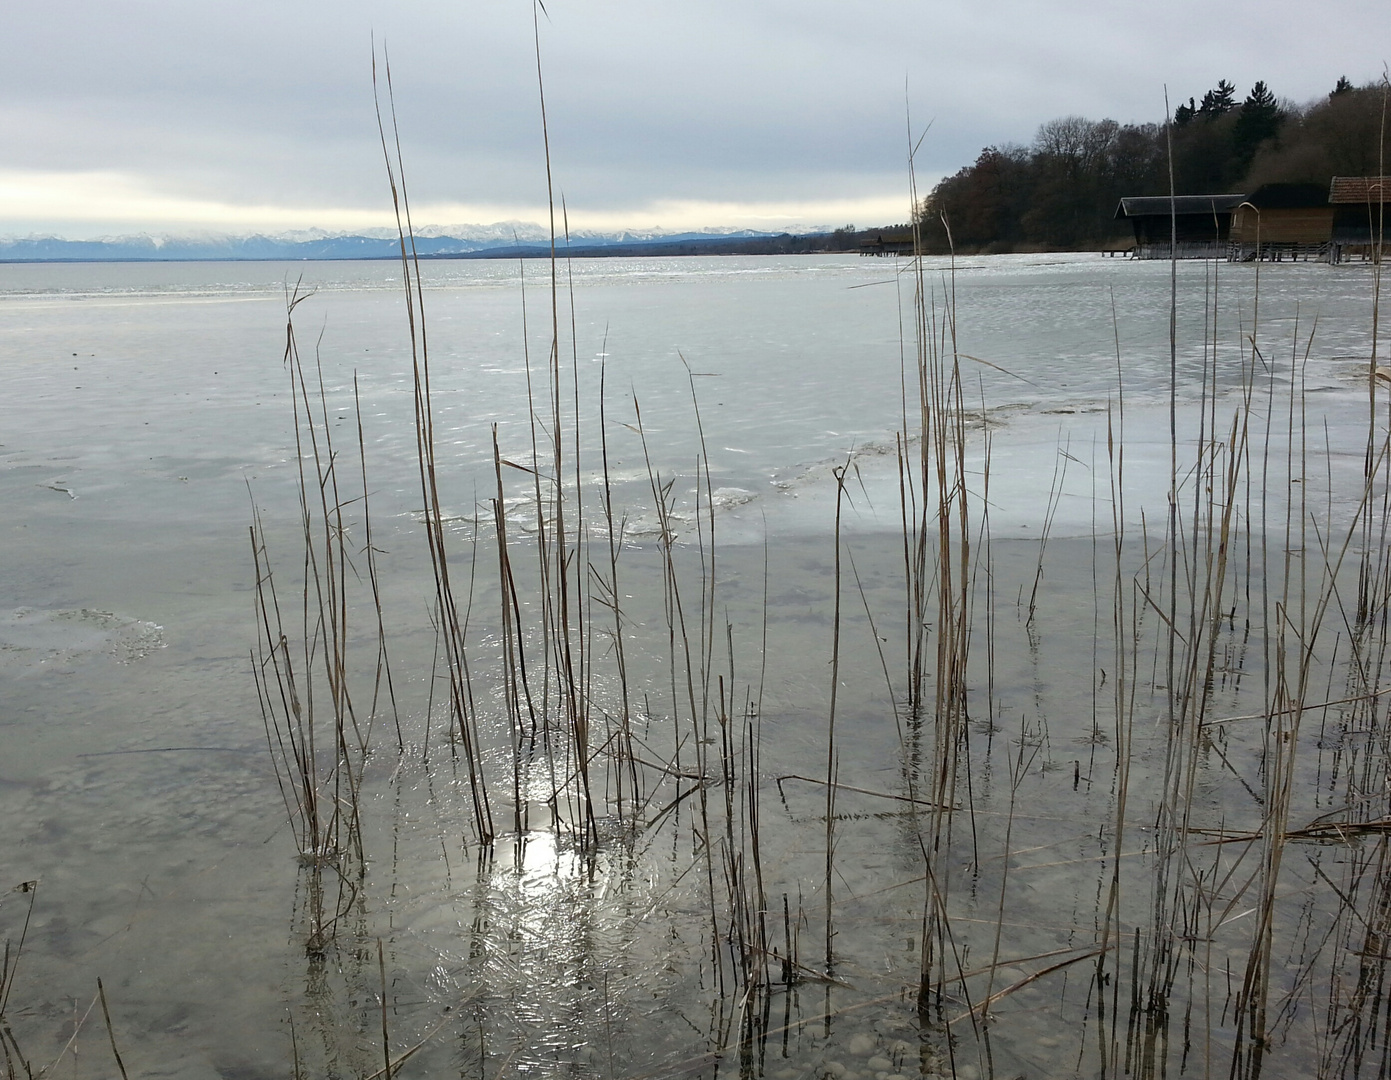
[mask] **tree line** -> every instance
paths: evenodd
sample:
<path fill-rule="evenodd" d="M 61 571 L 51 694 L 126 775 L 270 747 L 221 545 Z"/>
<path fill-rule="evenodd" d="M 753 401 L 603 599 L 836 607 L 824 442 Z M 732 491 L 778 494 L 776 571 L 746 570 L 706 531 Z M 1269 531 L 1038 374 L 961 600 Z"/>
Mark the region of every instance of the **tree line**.
<path fill-rule="evenodd" d="M 1357 87 L 1343 76 L 1327 96 L 1303 106 L 1279 98 L 1260 81 L 1238 102 L 1236 88 L 1224 78 L 1212 89 L 1177 106 L 1168 123 L 1128 124 L 1070 116 L 1044 122 L 1030 145 L 987 146 L 973 164 L 942 180 L 920 204 L 918 217 L 927 251 L 975 252 L 1088 249 L 1112 243 L 1130 230 L 1113 219 L 1120 197 L 1169 194 L 1170 136 L 1172 140 L 1173 191 L 1177 194 L 1248 193 L 1263 184 L 1277 182 L 1329 183 L 1333 176 L 1380 175 L 1388 91 L 1387 79 Z"/>

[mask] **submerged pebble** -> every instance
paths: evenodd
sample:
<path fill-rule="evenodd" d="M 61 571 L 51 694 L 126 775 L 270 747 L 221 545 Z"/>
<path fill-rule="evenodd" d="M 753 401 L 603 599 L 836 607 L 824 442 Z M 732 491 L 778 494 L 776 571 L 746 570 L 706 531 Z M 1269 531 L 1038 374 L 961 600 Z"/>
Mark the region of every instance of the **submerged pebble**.
<path fill-rule="evenodd" d="M 859 1057 L 863 1057 L 872 1054 L 877 1046 L 877 1042 L 873 1036 L 860 1032 L 851 1037 L 848 1044 L 849 1053 Z"/>

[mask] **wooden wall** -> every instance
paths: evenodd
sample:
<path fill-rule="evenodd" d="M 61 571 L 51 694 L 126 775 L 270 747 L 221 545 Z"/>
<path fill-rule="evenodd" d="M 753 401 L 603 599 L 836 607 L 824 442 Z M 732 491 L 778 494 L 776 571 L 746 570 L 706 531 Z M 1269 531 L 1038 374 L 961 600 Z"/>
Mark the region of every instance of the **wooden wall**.
<path fill-rule="evenodd" d="M 1258 243 L 1257 231 L 1259 227 L 1259 242 L 1263 244 L 1286 243 L 1315 244 L 1328 242 L 1331 238 L 1334 213 L 1333 206 L 1305 208 L 1282 208 L 1270 207 L 1258 212 L 1251 207 L 1243 205 L 1235 210 L 1232 216 L 1230 238 L 1233 242 L 1251 245 Z"/>

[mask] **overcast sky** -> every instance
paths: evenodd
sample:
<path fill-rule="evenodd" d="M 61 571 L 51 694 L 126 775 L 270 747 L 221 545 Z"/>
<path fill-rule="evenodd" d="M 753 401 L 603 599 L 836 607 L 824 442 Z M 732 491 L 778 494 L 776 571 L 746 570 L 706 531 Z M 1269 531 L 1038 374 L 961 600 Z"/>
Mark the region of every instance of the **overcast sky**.
<path fill-rule="evenodd" d="M 1359 83 L 1379 77 L 1391 52 L 1387 0 L 1237 0 L 1220 5 L 1181 0 L 1160 6 L 1073 0 L 549 0 L 540 33 L 556 191 L 567 199 L 572 228 L 698 228 L 890 223 L 908 218 L 906 90 L 916 135 L 932 121 L 916 158 L 920 188 L 969 163 L 987 143 L 1029 142 L 1041 122 L 1068 113 L 1135 123 L 1163 118 L 1165 83 L 1175 104 L 1228 77 L 1243 95 L 1256 78 L 1296 102 L 1323 95 L 1343 73 Z M 544 220 L 546 189 L 530 0 L 48 0 L 7 5 L 0 52 L 0 236 L 235 233 L 308 229 L 351 230 L 389 224 L 389 198 L 373 114 L 371 38 L 389 48 L 407 176 L 417 225 Z"/>

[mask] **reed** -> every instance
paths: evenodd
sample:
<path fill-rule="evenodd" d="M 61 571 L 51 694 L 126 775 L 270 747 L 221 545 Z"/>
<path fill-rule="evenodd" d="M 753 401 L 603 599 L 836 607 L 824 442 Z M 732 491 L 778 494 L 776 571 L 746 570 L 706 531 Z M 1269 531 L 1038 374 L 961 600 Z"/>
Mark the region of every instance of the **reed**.
<path fill-rule="evenodd" d="M 105 991 L 100 978 L 97 978 L 98 996 L 99 996 L 104 1020 L 113 1056 L 123 1080 L 128 1080 L 128 1075 L 117 1045 Z"/>
<path fill-rule="evenodd" d="M 5 939 L 3 957 L 0 961 L 0 1050 L 4 1055 L 7 1079 L 14 1080 L 21 1073 L 32 1080 L 35 1071 L 21 1048 L 12 1026 L 9 1008 L 37 898 L 39 881 L 31 880 L 14 887 L 11 892 L 27 896 L 28 900 L 17 940 Z"/>
<path fill-rule="evenodd" d="M 411 362 L 417 458 L 427 542 L 434 576 L 435 617 L 440 634 L 448 680 L 448 705 L 450 716 L 464 752 L 473 812 L 473 828 L 479 844 L 487 845 L 495 835 L 491 806 L 482 765 L 474 712 L 469 706 L 471 696 L 462 623 L 450 576 L 440 489 L 423 284 L 405 182 L 404 165 L 394 107 L 389 60 L 384 58 L 384 73 L 391 125 L 390 141 L 382 112 L 374 51 L 372 70 L 378 128 L 397 228 Z"/>
<path fill-rule="evenodd" d="M 1388 1067 L 1386 940 L 1391 930 L 1387 609 L 1388 443 L 1375 379 L 1362 492 L 1336 500 L 1332 436 L 1320 440 L 1304 376 L 1316 354 L 1317 323 L 1296 319 L 1289 335 L 1268 328 L 1258 276 L 1248 297 L 1215 265 L 1204 268 L 1199 338 L 1181 337 L 1179 267 L 1169 266 L 1167 450 L 1164 521 L 1136 503 L 1126 351 L 1113 295 L 1114 385 L 1092 462 L 1061 435 L 1040 528 L 1028 548 L 992 536 L 995 438 L 983 379 L 977 408 L 964 361 L 955 260 L 909 259 L 898 276 L 905 319 L 894 451 L 900 536 L 866 538 L 851 531 L 860 457 L 837 460 L 816 662 L 787 655 L 768 597 L 783 573 L 764 542 L 760 615 L 749 553 L 727 547 L 696 373 L 683 361 L 694 435 L 680 471 L 640 403 L 616 418 L 605 335 L 595 380 L 584 366 L 567 216 L 551 173 L 538 4 L 532 15 L 552 217 L 543 349 L 532 358 L 525 268 L 520 311 L 528 414 L 514 437 L 492 426 L 489 491 L 473 510 L 473 546 L 456 552 L 441 493 L 451 481 L 435 426 L 422 264 L 416 255 L 394 114 L 380 128 L 399 226 L 422 516 L 459 797 L 439 799 L 438 847 L 451 875 L 460 815 L 470 821 L 472 854 L 466 955 L 451 958 L 469 1007 L 444 1020 L 468 1069 L 488 1076 L 512 1067 L 535 1032 L 512 1017 L 582 983 L 596 989 L 574 1011 L 604 1024 L 603 1066 L 566 1061 L 576 1072 L 655 1076 L 715 1066 L 755 1078 L 794 1067 L 809 1075 L 846 1075 L 850 1055 L 924 1076 L 1024 1073 L 1041 1009 L 1072 1042 L 1038 1069 L 1104 1075 L 1355 1075 Z M 295 400 L 303 569 L 292 594 L 269 568 L 272 531 L 258 509 L 252 531 L 260 638 L 255 659 L 267 735 L 300 853 L 330 876 L 308 892 L 315 985 L 331 996 L 325 952 L 343 935 L 344 993 L 382 1008 L 356 1021 L 374 1056 L 360 1074 L 391 1077 L 417 1050 L 436 1067 L 430 1035 L 396 1058 L 389 1045 L 383 889 L 364 832 L 375 718 L 389 706 L 397 728 L 397 775 L 435 767 L 401 753 L 419 716 L 392 680 L 382 583 L 371 533 L 363 421 L 351 470 L 328 434 L 324 369 L 301 362 L 293 335 L 299 293 L 290 296 L 286 354 Z M 1062 580 L 1078 543 L 1056 527 L 1080 470 L 1093 474 L 1085 633 Z M 672 994 L 671 1016 L 647 1017 L 681 1047 L 632 1048 L 621 1033 L 640 996 Z M 620 438 L 641 454 L 646 494 L 627 503 L 610 467 Z M 565 982 L 528 986 L 538 940 L 564 955 Z M 359 720 L 357 666 L 373 684 L 369 715 Z M 904 1034 L 903 1045 L 859 1019 L 863 1008 Z M 481 628 L 469 633 L 476 578 L 482 576 Z M 550 904 L 574 923 L 546 938 Z M 858 771 L 884 731 L 890 756 Z M 468 600 L 454 597 L 461 560 L 469 560 Z M 818 957 L 801 956 L 801 934 L 819 931 Z M 631 958 L 649 948 L 660 974 Z M 1191 351 L 1198 378 L 1180 388 Z"/>

